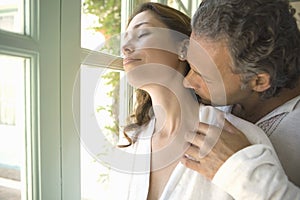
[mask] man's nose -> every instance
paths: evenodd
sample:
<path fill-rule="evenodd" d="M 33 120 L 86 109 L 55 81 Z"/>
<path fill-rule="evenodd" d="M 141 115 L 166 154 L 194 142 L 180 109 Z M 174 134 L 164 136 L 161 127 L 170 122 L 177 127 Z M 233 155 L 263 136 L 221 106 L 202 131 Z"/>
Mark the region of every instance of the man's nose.
<path fill-rule="evenodd" d="M 183 82 L 184 87 L 194 89 L 194 88 L 191 82 L 192 80 L 192 74 L 191 69 L 184 79 Z"/>

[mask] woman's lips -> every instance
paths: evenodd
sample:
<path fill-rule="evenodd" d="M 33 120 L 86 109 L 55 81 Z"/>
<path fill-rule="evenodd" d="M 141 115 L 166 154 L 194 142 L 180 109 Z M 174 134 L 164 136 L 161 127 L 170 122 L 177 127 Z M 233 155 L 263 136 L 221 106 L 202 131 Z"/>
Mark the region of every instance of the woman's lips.
<path fill-rule="evenodd" d="M 142 60 L 140 59 L 133 58 L 127 57 L 129 58 L 124 58 L 123 61 L 123 65 L 127 65 L 133 62 L 140 61 Z"/>

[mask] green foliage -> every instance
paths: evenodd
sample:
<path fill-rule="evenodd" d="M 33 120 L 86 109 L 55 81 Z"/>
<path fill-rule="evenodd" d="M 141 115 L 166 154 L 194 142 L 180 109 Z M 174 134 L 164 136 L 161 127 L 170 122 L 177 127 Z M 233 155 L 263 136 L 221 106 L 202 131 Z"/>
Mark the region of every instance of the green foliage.
<path fill-rule="evenodd" d="M 113 36 L 119 36 L 121 29 L 121 0 L 84 0 L 83 5 L 83 12 L 88 14 L 92 14 L 98 17 L 99 26 L 92 27 L 95 31 L 100 32 L 104 35 L 106 39 L 106 43 L 104 47 L 101 51 L 105 52 L 110 54 L 119 55 L 120 46 L 118 38 L 109 39 Z M 99 106 L 96 110 L 97 112 L 104 111 L 108 112 L 115 121 L 114 126 L 106 126 L 105 129 L 109 131 L 113 134 L 118 134 L 119 130 L 118 124 L 119 124 L 118 116 L 119 110 L 119 81 L 120 77 L 119 72 L 111 71 L 102 76 L 101 78 L 106 79 L 105 85 L 110 86 L 114 89 L 107 93 L 108 97 L 113 99 L 114 101 L 112 105 Z"/>
<path fill-rule="evenodd" d="M 119 111 L 119 92 L 120 86 L 119 88 L 120 73 L 116 71 L 110 71 L 100 77 L 106 80 L 106 81 L 104 84 L 112 87 L 113 89 L 107 93 L 106 94 L 108 97 L 113 99 L 113 103 L 111 105 L 99 106 L 96 110 L 97 112 L 104 111 L 108 112 L 110 115 L 115 121 L 114 120 L 114 125 L 110 126 L 105 126 L 105 129 L 113 134 L 117 134 L 118 136 L 119 130 L 119 125 L 118 127 L 119 121 L 118 117 Z"/>
<path fill-rule="evenodd" d="M 111 71 L 112 72 L 108 72 L 107 74 L 102 75 L 102 78 L 107 80 L 108 81 L 104 84 L 111 85 L 113 87 L 115 87 L 119 85 L 119 80 L 120 76 L 119 72 Z M 111 94 L 110 97 L 113 97 Z"/>
<path fill-rule="evenodd" d="M 100 32 L 105 36 L 106 40 L 106 45 L 100 50 L 103 52 L 119 56 L 120 54 L 120 39 L 119 37 L 121 29 L 121 0 L 84 0 L 83 5 L 83 12 L 85 13 L 92 14 L 98 17 L 98 23 L 99 25 L 92 27 L 96 32 Z"/>
<path fill-rule="evenodd" d="M 91 14 L 98 16 L 98 21 L 100 25 L 101 26 L 95 27 L 94 28 L 95 30 L 101 32 L 106 38 L 116 34 L 119 34 L 121 29 L 121 0 L 85 0 L 83 4 L 83 12 Z"/>

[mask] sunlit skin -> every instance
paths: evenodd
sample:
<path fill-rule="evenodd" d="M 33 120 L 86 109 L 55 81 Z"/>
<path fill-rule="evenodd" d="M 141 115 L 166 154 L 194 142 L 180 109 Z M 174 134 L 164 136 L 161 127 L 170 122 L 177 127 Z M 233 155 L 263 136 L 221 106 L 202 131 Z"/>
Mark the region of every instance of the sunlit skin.
<path fill-rule="evenodd" d="M 191 88 L 201 97 L 202 103 L 216 105 L 229 105 L 238 102 L 245 102 L 250 99 L 251 99 L 254 94 L 250 88 L 241 89 L 242 82 L 239 74 L 233 73 L 232 68 L 232 61 L 225 42 L 213 42 L 204 38 L 195 37 L 192 33 L 188 52 L 187 59 L 190 64 L 191 68 L 183 83 L 186 88 Z M 186 166 L 196 171 L 197 171 L 211 180 L 217 171 L 227 159 L 237 151 L 250 145 L 248 140 L 243 133 L 236 128 L 226 120 L 223 128 L 212 127 L 208 130 L 209 125 L 204 123 L 199 123 L 197 132 L 192 134 L 189 138 L 194 138 L 186 140 L 193 145 L 185 152 L 188 157 L 182 157 L 182 163 Z M 199 157 L 200 148 L 206 138 L 218 132 L 222 132 L 217 142 L 209 154 L 202 158 Z"/>
<path fill-rule="evenodd" d="M 122 50 L 124 56 L 123 63 L 124 68 L 126 72 L 137 66 L 148 63 L 158 63 L 163 65 L 170 66 L 174 67 L 177 71 L 182 71 L 182 67 L 178 64 L 178 56 L 177 54 L 162 50 L 168 48 L 166 45 L 172 45 L 165 42 L 170 36 L 166 31 L 160 30 L 154 28 L 168 28 L 164 24 L 157 19 L 150 11 L 145 11 L 140 13 L 133 18 L 128 27 L 124 36 L 124 41 L 123 45 Z M 150 48 L 155 47 L 157 48 Z"/>
<path fill-rule="evenodd" d="M 239 74 L 233 73 L 232 66 L 233 65 L 225 42 L 213 42 L 205 38 L 198 38 L 192 33 L 187 56 L 188 63 L 189 61 L 191 69 L 184 81 L 185 87 L 192 88 L 202 99 L 203 103 L 217 105 L 229 105 L 235 102 L 246 102 L 253 95 L 252 90 L 248 87 L 244 89 L 241 89 L 242 82 Z"/>
<path fill-rule="evenodd" d="M 253 123 L 257 121 L 277 107 L 300 94 L 300 83 L 298 79 L 298 86 L 292 89 L 284 88 L 281 90 L 279 95 L 268 99 L 264 99 L 260 98 L 259 93 L 267 90 L 270 86 L 270 74 L 262 72 L 253 76 L 244 89 L 241 89 L 241 79 L 239 74 L 233 73 L 232 69 L 232 60 L 227 46 L 225 41 L 213 41 L 206 38 L 196 37 L 192 32 L 191 40 L 188 52 L 188 60 L 191 65 L 191 70 L 184 81 L 185 87 L 192 88 L 202 99 L 203 103 L 217 105 L 234 105 L 232 113 L 237 116 Z M 222 131 L 218 141 L 210 153 L 205 158 L 200 158 L 197 153 L 202 144 L 205 137 L 210 134 L 207 128 L 208 124 L 199 123 L 198 131 L 194 134 L 195 140 L 188 140 L 192 145 L 186 153 L 189 156 L 193 157 L 196 161 L 190 159 L 186 157 L 182 158 L 182 163 L 186 166 L 200 173 L 210 179 L 212 179 L 219 168 L 229 157 L 238 151 L 250 145 L 244 134 L 226 121 L 222 130 L 216 127 L 213 128 L 212 131 Z M 204 48 L 206 53 L 201 59 L 212 58 L 204 65 L 199 60 L 199 52 L 203 52 Z M 207 70 L 208 66 L 216 66 L 217 70 L 212 72 Z M 222 77 L 221 83 L 218 74 Z M 226 102 L 222 99 L 225 95 Z M 221 100 L 218 96 L 222 97 Z"/>
<path fill-rule="evenodd" d="M 182 83 L 183 79 L 182 75 L 186 68 L 186 63 L 179 60 L 176 50 L 176 42 L 173 41 L 169 31 L 164 30 L 159 30 L 159 28 L 168 28 L 164 24 L 157 19 L 156 16 L 149 11 L 145 11 L 135 16 L 130 23 L 126 31 L 122 48 L 124 59 L 123 63 L 125 71 L 127 75 L 128 82 L 133 86 L 146 91 L 150 94 L 152 101 L 153 109 L 156 120 L 155 131 L 151 139 L 151 169 L 148 196 L 149 200 L 159 199 L 172 172 L 178 163 L 183 152 L 181 145 L 186 145 L 183 135 L 186 131 L 181 131 L 183 126 L 192 122 L 190 115 L 197 117 L 197 111 L 198 103 L 192 96 L 190 91 L 183 87 Z M 158 169 L 157 165 L 164 159 L 162 154 L 158 152 L 164 148 L 170 151 L 169 157 L 173 159 L 171 163 Z M 180 142 L 171 144 L 171 142 L 176 140 L 182 136 Z M 170 154 L 179 150 L 182 151 L 174 156 Z M 149 84 L 142 84 L 145 79 L 150 80 Z M 158 84 L 162 79 L 164 84 Z M 174 144 L 176 145 L 176 149 L 172 148 Z M 171 89 L 175 86 L 175 90 Z M 183 98 L 184 102 L 180 102 Z M 172 52 L 168 51 L 171 48 Z"/>
<path fill-rule="evenodd" d="M 259 94 L 270 87 L 270 75 L 263 72 L 254 76 L 246 85 L 246 87 L 242 89 L 241 75 L 233 72 L 233 68 L 232 59 L 225 41 L 213 41 L 206 38 L 196 37 L 192 32 L 187 58 L 191 66 L 191 70 L 184 80 L 184 87 L 191 88 L 202 98 L 203 103 L 217 105 L 237 105 L 233 111 L 234 114 L 246 120 L 254 123 L 271 111 L 283 103 L 296 96 L 300 93 L 299 86 L 292 89 L 284 88 L 280 91 L 280 95 L 267 99 L 262 99 Z M 198 53 L 205 51 L 205 55 L 201 57 Z M 226 97 L 225 100 L 218 97 Z M 203 63 L 208 63 L 208 65 L 203 65 Z M 210 60 L 205 62 L 204 59 Z M 219 74 L 221 75 L 221 79 L 219 78 Z M 299 80 L 297 85 L 300 85 Z"/>

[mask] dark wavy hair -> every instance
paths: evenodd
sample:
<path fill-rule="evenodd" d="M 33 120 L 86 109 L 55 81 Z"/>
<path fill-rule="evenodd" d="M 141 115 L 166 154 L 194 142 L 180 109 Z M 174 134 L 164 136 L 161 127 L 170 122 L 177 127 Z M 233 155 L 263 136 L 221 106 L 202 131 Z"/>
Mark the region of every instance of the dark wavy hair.
<path fill-rule="evenodd" d="M 134 17 L 138 14 L 145 11 L 151 11 L 156 17 L 160 21 L 170 29 L 179 32 L 188 36 L 189 37 L 191 33 L 191 21 L 190 17 L 179 11 L 166 5 L 150 2 L 142 4 L 138 7 L 130 18 L 128 24 L 129 24 Z M 120 147 L 126 147 L 130 145 L 135 142 L 136 136 L 134 136 L 131 139 L 126 133 L 126 132 L 137 129 L 144 125 L 145 125 L 149 122 L 151 118 L 151 114 L 152 102 L 150 95 L 145 91 L 137 88 L 136 93 L 136 106 L 134 112 L 130 115 L 129 119 L 129 123 L 124 129 L 124 133 L 125 137 L 129 142 L 129 144 L 123 145 L 117 145 Z M 190 69 L 188 63 L 186 68 L 185 75 L 186 75 Z"/>
<path fill-rule="evenodd" d="M 226 42 L 234 63 L 234 67 L 233 72 L 241 74 L 244 85 L 249 81 L 252 76 L 261 72 L 266 72 L 270 74 L 271 87 L 260 94 L 261 98 L 269 98 L 277 95 L 282 88 L 294 88 L 299 78 L 300 70 L 300 32 L 297 26 L 296 20 L 294 17 L 295 9 L 291 7 L 287 0 L 204 0 L 200 5 L 192 20 L 192 24 L 193 34 L 217 41 L 222 40 Z"/>

